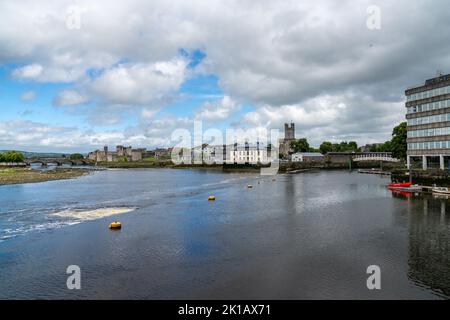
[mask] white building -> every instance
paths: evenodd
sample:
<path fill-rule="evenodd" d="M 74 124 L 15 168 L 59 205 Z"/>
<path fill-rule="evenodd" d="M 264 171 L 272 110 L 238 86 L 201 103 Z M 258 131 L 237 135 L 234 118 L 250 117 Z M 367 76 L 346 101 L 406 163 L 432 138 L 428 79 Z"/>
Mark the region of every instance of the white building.
<path fill-rule="evenodd" d="M 320 154 L 322 153 L 308 152 L 300 152 L 292 154 L 291 159 L 292 162 L 296 162 L 315 161 L 321 161 L 324 159 L 324 155 Z"/>
<path fill-rule="evenodd" d="M 246 146 L 244 147 L 236 147 L 229 151 L 230 152 L 229 163 L 240 164 L 259 164 L 257 163 L 265 164 L 270 163 L 271 159 L 268 153 L 267 148 L 263 148 L 256 146 Z"/>

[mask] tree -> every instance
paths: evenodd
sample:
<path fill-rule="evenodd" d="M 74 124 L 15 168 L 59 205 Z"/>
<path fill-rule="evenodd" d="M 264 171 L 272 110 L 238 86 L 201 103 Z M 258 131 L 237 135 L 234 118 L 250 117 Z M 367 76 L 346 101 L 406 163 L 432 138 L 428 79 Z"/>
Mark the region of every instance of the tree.
<path fill-rule="evenodd" d="M 350 141 L 349 143 L 348 141 L 347 148 L 347 149 L 351 151 L 355 151 L 355 153 L 358 149 L 358 146 L 356 142 L 354 141 Z"/>
<path fill-rule="evenodd" d="M 326 154 L 326 153 L 334 151 L 333 150 L 333 145 L 332 143 L 328 141 L 324 141 L 319 147 L 319 149 L 322 154 Z"/>
<path fill-rule="evenodd" d="M 79 160 L 84 158 L 82 154 L 78 153 L 74 153 L 70 155 L 70 159 L 73 160 Z"/>
<path fill-rule="evenodd" d="M 328 141 L 324 141 L 320 146 L 319 148 L 321 153 L 325 154 L 328 152 L 354 152 L 358 151 L 358 146 L 356 142 L 354 141 L 346 142 L 348 141 L 342 141 L 339 143 L 334 143 L 334 144 Z"/>
<path fill-rule="evenodd" d="M 310 148 L 309 143 L 308 143 L 306 138 L 300 138 L 302 139 L 297 139 L 291 142 L 291 147 L 294 151 L 295 153 L 300 152 L 306 152 L 310 151 Z"/>
<path fill-rule="evenodd" d="M 394 157 L 400 159 L 405 159 L 406 157 L 407 145 L 406 138 L 407 140 L 407 124 L 405 121 L 394 127 L 392 134 L 391 147 L 391 149 Z"/>
<path fill-rule="evenodd" d="M 0 156 L 0 162 L 23 162 L 25 158 L 23 154 L 21 152 L 13 151 L 7 151 L 9 152 L 1 153 Z"/>

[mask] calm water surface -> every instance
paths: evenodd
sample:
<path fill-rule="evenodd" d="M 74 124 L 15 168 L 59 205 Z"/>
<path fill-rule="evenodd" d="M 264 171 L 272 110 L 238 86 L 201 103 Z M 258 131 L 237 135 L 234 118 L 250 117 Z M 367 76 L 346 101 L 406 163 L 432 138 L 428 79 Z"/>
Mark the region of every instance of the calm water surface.
<path fill-rule="evenodd" d="M 384 187 L 389 181 L 378 176 L 338 171 L 321 171 L 271 177 L 248 174 L 231 174 L 209 171 L 157 169 L 99 171 L 78 179 L 31 184 L 0 186 L 0 298 L 75 298 L 225 299 L 380 299 L 437 299 L 450 297 L 450 212 L 450 199 L 393 194 Z M 73 264 L 81 266 L 82 290 L 68 290 L 66 286 L 66 267 Z M 382 276 L 382 290 L 368 290 L 366 286 L 368 265 L 380 265 Z M 93 215 L 99 208 L 137 208 L 132 212 L 106 217 Z M 109 231 L 107 225 L 116 218 L 123 222 L 121 231 Z M 216 202 L 206 201 L 209 194 L 216 195 Z"/>

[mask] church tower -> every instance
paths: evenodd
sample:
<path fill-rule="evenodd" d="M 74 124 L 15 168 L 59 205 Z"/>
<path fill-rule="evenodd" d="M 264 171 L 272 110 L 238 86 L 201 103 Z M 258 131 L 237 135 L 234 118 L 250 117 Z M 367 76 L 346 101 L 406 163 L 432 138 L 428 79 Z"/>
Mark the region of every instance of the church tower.
<path fill-rule="evenodd" d="M 285 137 L 284 139 L 289 141 L 290 140 L 295 140 L 295 124 L 291 122 L 290 124 L 286 123 L 285 124 Z"/>

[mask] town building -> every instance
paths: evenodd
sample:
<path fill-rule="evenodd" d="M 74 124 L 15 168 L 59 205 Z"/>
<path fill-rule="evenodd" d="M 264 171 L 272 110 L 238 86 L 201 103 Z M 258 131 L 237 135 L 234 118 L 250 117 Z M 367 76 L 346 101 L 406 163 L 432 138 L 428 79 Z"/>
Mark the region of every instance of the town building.
<path fill-rule="evenodd" d="M 423 169 L 426 170 L 431 164 L 443 170 L 446 166 L 446 162 L 450 160 L 450 74 L 446 75 L 439 74 L 434 78 L 426 80 L 424 84 L 408 88 L 405 92 L 407 113 L 406 115 L 407 123 L 407 166 L 411 167 L 412 161 L 421 160 Z"/>
<path fill-rule="evenodd" d="M 359 148 L 360 152 L 371 152 L 377 148 L 379 146 L 383 144 L 381 143 L 374 143 L 372 144 L 367 144 L 364 146 L 362 146 Z"/>
<path fill-rule="evenodd" d="M 154 157 L 158 159 L 162 158 L 166 158 L 170 157 L 172 149 L 171 148 L 167 149 L 161 148 L 157 148 L 153 151 L 154 153 Z"/>
<path fill-rule="evenodd" d="M 295 124 L 293 123 L 287 124 L 289 123 L 285 123 L 284 126 L 285 135 L 284 138 L 279 140 L 279 153 L 281 157 L 286 158 L 291 154 L 293 153 L 293 148 L 292 150 L 291 144 L 295 139 Z"/>
<path fill-rule="evenodd" d="M 121 145 L 116 146 L 116 151 L 109 151 L 108 146 L 104 146 L 103 150 L 98 150 L 88 153 L 88 159 L 97 162 L 104 162 L 125 161 L 139 161 L 143 159 L 143 158 L 147 156 L 147 150 L 144 148 L 132 149 L 131 145 L 130 147 L 125 147 Z"/>
<path fill-rule="evenodd" d="M 291 155 L 291 161 L 294 162 L 319 162 L 324 160 L 324 155 L 318 152 L 299 152 Z"/>
<path fill-rule="evenodd" d="M 236 144 L 231 149 L 229 152 L 229 159 L 227 159 L 227 163 L 236 164 L 267 164 L 271 162 L 271 158 L 270 153 L 267 147 L 264 147 L 258 143 L 256 145 L 252 145 L 245 143 L 244 145 L 240 145 Z"/>

